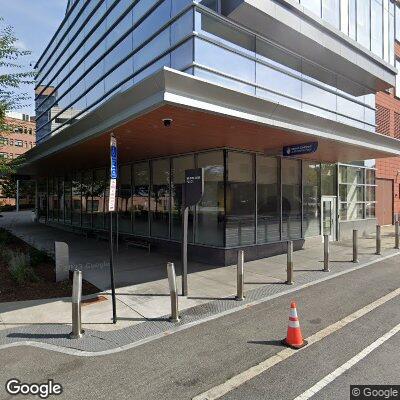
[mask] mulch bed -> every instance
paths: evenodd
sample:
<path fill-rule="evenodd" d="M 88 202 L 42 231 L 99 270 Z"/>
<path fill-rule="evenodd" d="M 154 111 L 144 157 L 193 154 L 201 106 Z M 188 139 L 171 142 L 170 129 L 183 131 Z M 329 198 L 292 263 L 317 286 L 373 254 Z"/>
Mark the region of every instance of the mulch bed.
<path fill-rule="evenodd" d="M 56 283 L 55 278 L 55 262 L 50 258 L 42 261 L 32 268 L 38 278 L 38 282 L 26 282 L 20 285 L 12 279 L 7 262 L 0 257 L 0 302 L 5 302 L 43 299 L 59 297 L 70 297 L 72 293 L 72 280 Z M 29 254 L 33 248 L 22 240 L 10 234 L 6 246 L 8 249 L 21 251 Z M 82 294 L 87 295 L 97 293 L 101 290 L 83 279 L 82 288 Z"/>

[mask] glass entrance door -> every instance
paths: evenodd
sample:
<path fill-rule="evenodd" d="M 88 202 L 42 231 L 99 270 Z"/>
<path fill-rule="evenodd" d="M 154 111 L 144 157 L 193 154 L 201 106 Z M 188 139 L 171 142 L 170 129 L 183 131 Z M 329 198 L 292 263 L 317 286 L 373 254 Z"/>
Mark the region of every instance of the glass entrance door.
<path fill-rule="evenodd" d="M 336 196 L 323 196 L 321 199 L 321 218 L 322 234 L 325 235 L 325 234 L 329 235 L 330 241 L 335 241 L 336 239 L 337 214 L 336 209 Z"/>

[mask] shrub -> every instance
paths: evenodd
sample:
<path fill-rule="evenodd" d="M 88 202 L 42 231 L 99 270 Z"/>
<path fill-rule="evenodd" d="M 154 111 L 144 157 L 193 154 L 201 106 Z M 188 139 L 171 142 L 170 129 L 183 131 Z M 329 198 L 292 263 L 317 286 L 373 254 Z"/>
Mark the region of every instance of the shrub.
<path fill-rule="evenodd" d="M 27 282 L 36 282 L 38 279 L 36 275 L 30 265 L 30 259 L 28 254 L 22 252 L 9 250 L 7 260 L 9 266 L 9 270 L 12 278 L 17 284 L 21 285 Z"/>
<path fill-rule="evenodd" d="M 45 263 L 51 261 L 51 259 L 45 251 L 36 249 L 37 248 L 31 248 L 29 254 L 30 260 L 30 264 L 33 268 L 41 264 L 41 263 Z"/>
<path fill-rule="evenodd" d="M 7 244 L 9 242 L 10 238 L 10 237 L 9 233 L 5 230 L 4 229 L 0 229 L 0 244 Z"/>

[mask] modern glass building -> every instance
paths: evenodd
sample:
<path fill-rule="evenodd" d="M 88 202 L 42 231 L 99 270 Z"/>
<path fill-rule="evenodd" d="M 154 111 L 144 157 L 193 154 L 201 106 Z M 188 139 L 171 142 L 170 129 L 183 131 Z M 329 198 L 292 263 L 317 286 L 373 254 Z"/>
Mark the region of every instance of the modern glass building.
<path fill-rule="evenodd" d="M 162 248 L 178 248 L 181 232 L 181 198 L 184 170 L 202 166 L 205 171 L 205 194 L 200 204 L 190 210 L 190 253 L 193 257 L 227 263 L 232 261 L 237 248 L 246 248 L 250 259 L 281 252 L 289 239 L 303 243 L 307 238 L 329 233 L 334 240 L 349 233 L 353 227 L 368 230 L 375 225 L 375 175 L 373 159 L 400 154 L 400 141 L 375 133 L 375 93 L 393 87 L 396 75 L 394 66 L 395 6 L 390 0 L 100 0 L 73 0 L 68 2 L 65 18 L 37 64 L 36 95 L 37 147 L 29 152 L 23 170 L 35 175 L 38 183 L 38 211 L 41 221 L 92 230 L 107 229 L 109 141 L 111 131 L 117 137 L 121 162 L 118 198 L 118 218 L 121 235 L 130 235 L 151 241 Z M 318 151 L 295 158 L 283 155 L 282 146 L 318 141 Z M 173 120 L 170 128 L 163 125 L 165 117 Z"/>

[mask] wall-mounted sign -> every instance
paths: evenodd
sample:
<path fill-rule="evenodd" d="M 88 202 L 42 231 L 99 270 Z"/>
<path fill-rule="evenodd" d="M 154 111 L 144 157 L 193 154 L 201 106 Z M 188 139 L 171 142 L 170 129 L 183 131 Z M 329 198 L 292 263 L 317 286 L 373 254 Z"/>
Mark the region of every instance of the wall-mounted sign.
<path fill-rule="evenodd" d="M 202 167 L 197 169 L 191 169 L 185 171 L 185 206 L 187 207 L 195 205 L 200 202 L 203 196 L 204 192 L 204 171 Z"/>
<path fill-rule="evenodd" d="M 110 176 L 109 199 L 109 208 L 108 206 L 110 212 L 115 211 L 116 190 L 118 174 L 118 170 L 117 147 L 117 142 L 115 137 L 111 135 L 110 144 Z"/>
<path fill-rule="evenodd" d="M 318 147 L 318 142 L 308 142 L 310 143 L 297 144 L 288 146 L 284 146 L 282 151 L 282 155 L 287 157 L 313 153 L 317 151 Z"/>

